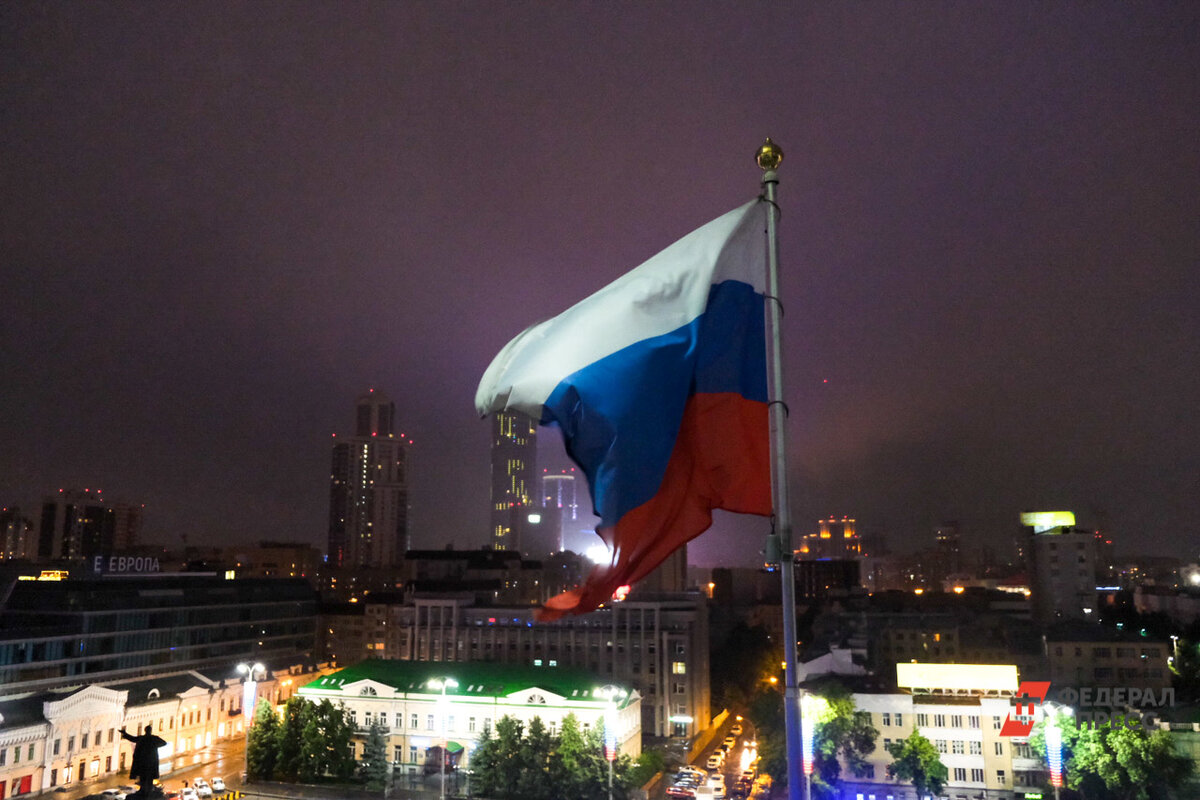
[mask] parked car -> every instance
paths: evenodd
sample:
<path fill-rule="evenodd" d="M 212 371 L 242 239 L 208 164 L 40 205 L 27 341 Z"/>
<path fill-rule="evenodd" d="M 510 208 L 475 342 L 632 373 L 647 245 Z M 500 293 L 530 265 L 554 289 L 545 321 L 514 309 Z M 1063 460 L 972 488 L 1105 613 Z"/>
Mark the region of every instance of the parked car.
<path fill-rule="evenodd" d="M 226 792 L 226 787 L 222 777 L 217 776 L 212 778 L 211 782 L 211 786 L 214 792 Z"/>
<path fill-rule="evenodd" d="M 693 766 L 688 765 L 679 768 L 676 775 L 691 775 L 699 779 L 703 779 L 707 777 L 707 773 L 705 771 Z"/>
<path fill-rule="evenodd" d="M 722 745 L 728 749 L 733 748 L 736 744 L 737 740 L 736 736 L 731 734 L 725 737 L 723 741 Z"/>
<path fill-rule="evenodd" d="M 679 798 L 696 798 L 696 793 L 693 788 L 680 786 L 672 786 L 667 788 L 665 792 L 668 797 Z"/>
<path fill-rule="evenodd" d="M 743 727 L 740 723 L 736 723 L 731 729 L 731 733 L 736 736 L 740 735 L 743 731 Z"/>
<path fill-rule="evenodd" d="M 191 787 L 184 787 L 179 794 L 179 800 L 199 800 L 199 797 L 195 789 Z"/>
<path fill-rule="evenodd" d="M 719 769 L 723 764 L 723 756 L 716 753 L 711 754 L 706 761 L 706 767 L 709 769 Z"/>

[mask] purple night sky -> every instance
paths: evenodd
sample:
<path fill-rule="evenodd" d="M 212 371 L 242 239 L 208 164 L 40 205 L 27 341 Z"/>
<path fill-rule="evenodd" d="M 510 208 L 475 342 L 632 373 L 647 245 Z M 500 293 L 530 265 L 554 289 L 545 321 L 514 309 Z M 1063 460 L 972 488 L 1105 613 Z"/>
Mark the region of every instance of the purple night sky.
<path fill-rule="evenodd" d="M 491 356 L 519 330 L 576 302 L 682 235 L 758 193 L 753 151 L 768 134 L 785 148 L 780 197 L 793 498 L 801 534 L 826 514 L 857 516 L 862 532 L 884 532 L 899 550 L 926 545 L 940 520 L 959 519 L 968 543 L 1008 543 L 1021 509 L 1074 509 L 1081 523 L 1111 530 L 1119 549 L 1189 555 L 1200 551 L 1200 324 L 1200 5 L 1185 3 L 1002 3 L 6 3 L 0 6 L 0 178 L 5 210 L 0 220 L 0 504 L 33 507 L 58 487 L 103 487 L 107 495 L 145 503 L 148 538 L 196 544 L 294 538 L 325 546 L 330 433 L 350 431 L 354 398 L 371 386 L 389 393 L 414 447 L 412 495 L 415 546 L 482 545 L 487 524 L 488 430 L 471 408 L 476 384 Z M 766 523 L 726 520 L 691 546 L 693 562 L 753 563 Z"/>

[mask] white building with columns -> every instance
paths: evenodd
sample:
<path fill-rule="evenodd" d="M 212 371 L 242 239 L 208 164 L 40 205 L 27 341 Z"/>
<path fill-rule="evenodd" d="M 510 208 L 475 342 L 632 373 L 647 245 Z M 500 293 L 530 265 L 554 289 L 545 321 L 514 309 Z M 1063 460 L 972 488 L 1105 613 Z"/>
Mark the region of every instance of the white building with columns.
<path fill-rule="evenodd" d="M 606 717 L 612 721 L 619 753 L 636 758 L 641 752 L 641 697 L 636 690 L 575 669 L 488 663 L 433 663 L 371 659 L 320 678 L 300 688 L 298 694 L 316 703 L 325 699 L 345 705 L 357 727 L 356 756 L 360 756 L 369 726 L 381 722 L 386 728 L 387 747 L 394 765 L 423 766 L 432 749 L 438 755 L 444 745 L 460 766 L 468 766 L 471 754 L 486 726 L 495 727 L 497 720 L 509 715 L 527 726 L 537 716 L 552 733 L 560 730 L 563 718 L 573 713 L 584 730 L 604 727 Z M 443 702 L 442 681 L 447 681 Z M 616 695 L 610 705 L 610 689 Z"/>

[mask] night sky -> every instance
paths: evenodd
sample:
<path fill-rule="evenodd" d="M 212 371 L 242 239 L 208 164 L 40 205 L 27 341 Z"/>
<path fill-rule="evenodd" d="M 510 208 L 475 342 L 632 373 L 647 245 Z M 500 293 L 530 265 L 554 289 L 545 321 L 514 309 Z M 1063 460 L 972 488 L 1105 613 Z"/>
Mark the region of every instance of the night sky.
<path fill-rule="evenodd" d="M 902 550 L 930 544 L 932 525 L 958 519 L 968 543 L 1008 544 L 1022 509 L 1074 509 L 1081 523 L 1110 531 L 1120 550 L 1196 556 L 1200 550 L 1200 311 L 1200 4 L 1002 1 L 991 3 L 3 3 L 0 13 L 0 501 L 30 508 L 60 487 L 102 487 L 106 495 L 146 503 L 146 536 L 165 543 L 218 544 L 283 538 L 325 545 L 330 433 L 350 433 L 355 397 L 372 387 L 390 394 L 414 449 L 411 499 L 415 546 L 482 545 L 487 528 L 488 428 L 472 411 L 476 383 L 492 356 L 523 327 L 559 312 L 694 228 L 755 196 L 760 184 L 752 153 L 766 135 L 785 148 L 779 192 L 793 499 L 801 534 L 823 515 L 849 515 Z M 694 563 L 753 563 L 766 523 L 726 518 L 690 548 Z M 566 461 L 551 430 L 543 453 L 548 467 Z"/>

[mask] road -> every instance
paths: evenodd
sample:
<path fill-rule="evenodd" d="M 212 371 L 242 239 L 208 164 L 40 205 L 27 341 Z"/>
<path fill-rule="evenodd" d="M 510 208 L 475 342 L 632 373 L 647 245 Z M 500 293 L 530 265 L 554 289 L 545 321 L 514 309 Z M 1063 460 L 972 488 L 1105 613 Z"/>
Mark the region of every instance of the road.
<path fill-rule="evenodd" d="M 734 735 L 735 742 L 721 766 L 715 772 L 725 775 L 725 785 L 730 798 L 735 797 L 734 790 L 738 778 L 754 756 L 753 752 L 748 753 L 747 743 L 755 741 L 755 732 L 748 719 L 731 719 L 724 725 L 718 735 L 713 740 L 694 760 L 693 766 L 710 773 L 706 768 L 707 759 L 722 743 L 727 736 Z M 656 793 L 660 798 L 672 781 L 673 775 L 669 775 L 667 780 Z M 740 734 L 732 735 L 732 728 L 738 725 L 743 729 Z M 745 766 L 742 761 L 748 762 Z"/>
<path fill-rule="evenodd" d="M 242 785 L 241 776 L 244 768 L 245 746 L 243 738 L 219 743 L 187 755 L 170 759 L 160 765 L 160 780 L 166 791 L 182 789 L 186 780 L 190 786 L 196 777 L 202 777 L 211 782 L 212 778 L 219 776 L 225 780 L 228 789 L 240 789 Z M 107 777 L 82 783 L 75 783 L 44 793 L 57 800 L 77 800 L 105 789 L 131 785 L 128 775 L 124 773 L 116 773 Z"/>

